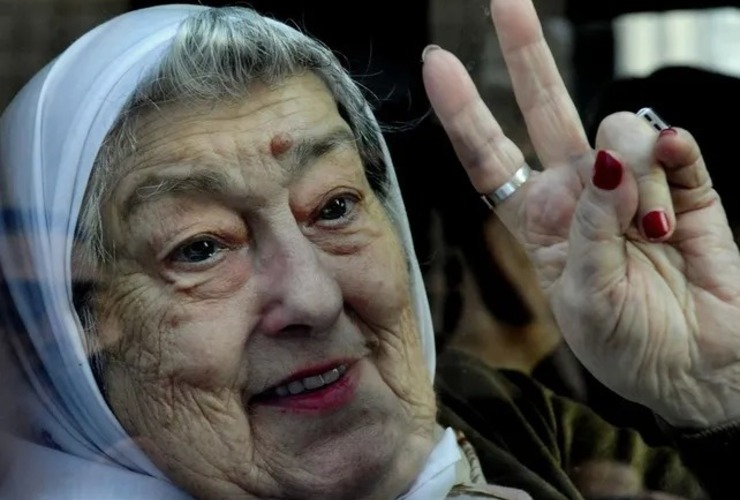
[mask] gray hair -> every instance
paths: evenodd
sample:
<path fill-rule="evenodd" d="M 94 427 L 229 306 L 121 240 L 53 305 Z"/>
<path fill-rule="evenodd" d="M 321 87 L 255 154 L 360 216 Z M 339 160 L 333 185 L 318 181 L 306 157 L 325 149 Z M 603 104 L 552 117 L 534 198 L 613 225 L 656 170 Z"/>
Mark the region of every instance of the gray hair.
<path fill-rule="evenodd" d="M 313 72 L 326 84 L 336 101 L 341 115 L 353 131 L 369 183 L 387 209 L 388 179 L 378 126 L 370 113 L 365 97 L 331 51 L 319 42 L 285 25 L 242 7 L 206 8 L 186 19 L 180 27 L 169 50 L 155 71 L 138 86 L 106 138 L 97 156 L 85 195 L 77 228 L 78 253 L 75 260 L 81 266 L 96 269 L 112 259 L 115 249 L 106 248 L 101 210 L 108 200 L 114 187 L 124 174 L 120 163 L 136 151 L 136 124 L 139 117 L 168 103 L 214 102 L 245 97 L 254 83 L 272 84 L 305 72 Z M 94 336 L 94 283 L 77 284 L 73 294 L 76 308 L 84 328 L 87 352 L 94 357 L 101 352 Z"/>

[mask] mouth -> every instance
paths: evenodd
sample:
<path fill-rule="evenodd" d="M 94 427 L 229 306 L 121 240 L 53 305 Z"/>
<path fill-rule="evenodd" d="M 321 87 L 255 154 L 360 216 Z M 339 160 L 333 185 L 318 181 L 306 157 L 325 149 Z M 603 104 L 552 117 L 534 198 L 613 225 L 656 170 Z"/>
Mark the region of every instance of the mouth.
<path fill-rule="evenodd" d="M 295 373 L 277 385 L 258 394 L 252 398 L 252 403 L 258 405 L 276 406 L 286 409 L 298 411 L 322 411 L 335 409 L 349 402 L 354 394 L 357 383 L 356 363 L 336 363 L 331 365 L 312 368 Z"/>

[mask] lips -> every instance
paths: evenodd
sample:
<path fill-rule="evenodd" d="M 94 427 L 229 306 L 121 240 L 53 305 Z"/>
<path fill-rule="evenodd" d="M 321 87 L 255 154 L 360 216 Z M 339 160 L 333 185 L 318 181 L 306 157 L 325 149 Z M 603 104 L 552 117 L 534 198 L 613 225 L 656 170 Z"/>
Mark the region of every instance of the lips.
<path fill-rule="evenodd" d="M 252 403 L 280 407 L 300 411 L 317 411 L 334 409 L 347 403 L 352 397 L 357 384 L 356 363 L 346 362 L 335 362 L 296 372 L 276 385 L 254 397 Z"/>
<path fill-rule="evenodd" d="M 347 366 L 343 364 L 320 374 L 299 379 L 278 386 L 274 389 L 274 393 L 279 397 L 283 397 L 305 393 L 305 392 L 319 389 L 336 382 L 347 370 Z"/>
<path fill-rule="evenodd" d="M 347 372 L 350 362 L 348 361 L 337 361 L 314 366 L 299 370 L 292 374 L 273 386 L 254 397 L 259 400 L 281 398 L 299 395 L 312 391 L 319 390 L 336 382 Z"/>

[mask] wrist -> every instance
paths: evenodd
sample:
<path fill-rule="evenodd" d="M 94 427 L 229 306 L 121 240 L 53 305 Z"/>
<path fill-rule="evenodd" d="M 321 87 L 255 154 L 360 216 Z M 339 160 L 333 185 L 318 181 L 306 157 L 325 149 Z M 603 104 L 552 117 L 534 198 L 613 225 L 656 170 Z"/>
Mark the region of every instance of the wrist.
<path fill-rule="evenodd" d="M 698 432 L 706 429 L 722 427 L 740 422 L 740 395 L 735 395 L 735 391 L 725 391 L 736 397 L 730 398 L 717 398 L 710 390 L 705 390 L 701 397 L 680 397 L 682 405 L 666 405 L 664 401 L 654 407 L 653 412 L 671 428 Z M 672 398 L 675 400 L 680 398 Z"/>

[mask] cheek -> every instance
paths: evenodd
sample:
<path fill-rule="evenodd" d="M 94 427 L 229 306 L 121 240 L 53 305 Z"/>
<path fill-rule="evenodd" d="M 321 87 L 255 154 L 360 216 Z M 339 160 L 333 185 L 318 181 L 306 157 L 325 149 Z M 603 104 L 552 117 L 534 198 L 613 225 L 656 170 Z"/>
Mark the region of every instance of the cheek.
<path fill-rule="evenodd" d="M 409 280 L 405 258 L 393 235 L 387 235 L 375 243 L 364 248 L 360 253 L 347 257 L 342 266 L 340 280 L 346 302 L 364 321 L 389 329 L 400 321 L 410 306 Z"/>
<path fill-rule="evenodd" d="M 248 333 L 253 329 L 256 315 L 250 313 L 248 306 L 249 302 L 241 293 L 226 300 L 210 301 L 172 307 L 164 316 L 163 329 L 157 335 L 168 347 L 168 352 L 162 353 L 164 375 L 180 383 L 204 389 L 216 389 L 226 387 L 235 387 L 243 380 L 244 358 L 244 348 Z"/>
<path fill-rule="evenodd" d="M 223 259 L 212 268 L 199 272 L 185 272 L 175 269 L 167 269 L 162 272 L 163 277 L 178 297 L 173 297 L 174 300 L 203 301 L 211 300 L 218 301 L 229 297 L 237 293 L 242 288 L 249 278 L 252 272 L 252 256 L 245 246 L 234 250 L 230 250 L 225 253 Z"/>
<path fill-rule="evenodd" d="M 265 481 L 264 464 L 256 453 L 250 423 L 244 408 L 240 390 L 245 381 L 244 344 L 257 316 L 250 307 L 254 293 L 244 284 L 230 293 L 207 299 L 150 281 L 140 275 L 138 287 L 129 282 L 129 293 L 122 293 L 111 302 L 104 327 L 117 329 L 118 342 L 111 349 L 104 368 L 108 402 L 130 435 L 139 437 L 145 444 L 144 449 L 160 468 L 177 483 L 196 492 L 205 484 L 201 475 L 193 476 L 192 471 L 210 471 L 214 481 L 226 481 L 237 465 L 244 469 L 238 471 L 245 485 L 262 485 Z M 256 457 L 246 464 L 244 457 Z"/>
<path fill-rule="evenodd" d="M 373 360 L 382 380 L 414 418 L 415 422 L 429 432 L 435 416 L 434 394 L 429 380 L 421 346 L 421 341 L 411 300 L 410 283 L 407 265 L 402 250 L 390 236 L 385 244 L 376 246 L 364 254 L 362 259 L 347 267 L 355 272 L 346 275 L 345 290 L 348 305 L 357 316 L 361 326 L 375 346 Z"/>
<path fill-rule="evenodd" d="M 243 360 L 244 344 L 258 317 L 257 312 L 249 305 L 256 304 L 248 289 L 225 281 L 217 284 L 213 280 L 194 288 L 157 287 L 152 286 L 138 292 L 135 299 L 122 297 L 106 316 L 107 320 L 102 325 L 107 337 L 117 339 L 115 344 L 108 344 L 111 355 L 126 366 L 134 375 L 147 380 L 166 380 L 201 388 L 214 388 L 233 387 L 242 380 L 245 367 Z M 226 288 L 230 289 L 228 294 L 221 293 Z"/>

